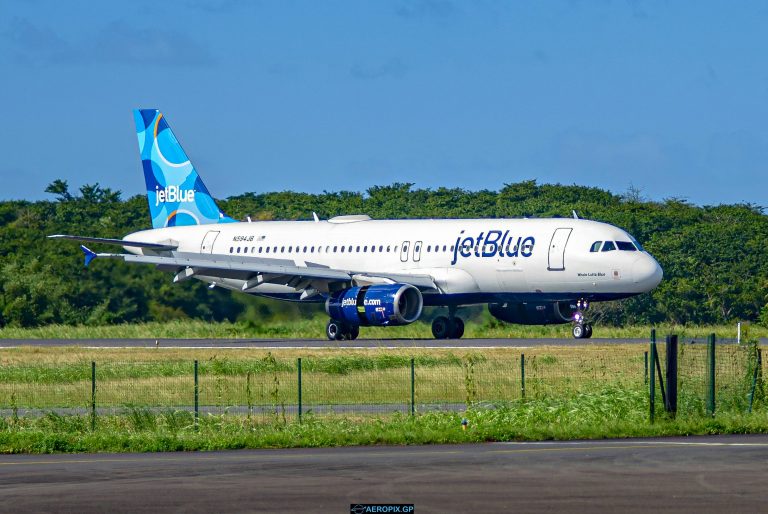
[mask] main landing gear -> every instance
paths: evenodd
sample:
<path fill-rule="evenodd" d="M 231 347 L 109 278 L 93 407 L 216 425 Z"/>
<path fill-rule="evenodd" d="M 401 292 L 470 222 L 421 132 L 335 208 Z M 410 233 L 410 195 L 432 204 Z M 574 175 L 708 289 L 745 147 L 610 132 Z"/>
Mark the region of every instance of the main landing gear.
<path fill-rule="evenodd" d="M 439 316 L 434 319 L 432 323 L 432 330 L 433 336 L 437 339 L 458 339 L 462 337 L 464 333 L 464 323 L 462 319 L 455 316 L 456 307 L 449 307 L 449 316 Z"/>
<path fill-rule="evenodd" d="M 573 324 L 572 331 L 573 337 L 577 339 L 587 338 L 591 338 L 593 332 L 592 325 L 585 321 L 584 313 L 589 307 L 589 302 L 585 299 L 579 299 L 577 302 L 577 310 L 573 316 L 574 326 Z"/>
<path fill-rule="evenodd" d="M 334 340 L 338 341 L 347 340 L 354 340 L 358 337 L 360 328 L 356 325 L 352 325 L 331 319 L 327 324 L 326 329 L 326 335 L 329 340 Z"/>

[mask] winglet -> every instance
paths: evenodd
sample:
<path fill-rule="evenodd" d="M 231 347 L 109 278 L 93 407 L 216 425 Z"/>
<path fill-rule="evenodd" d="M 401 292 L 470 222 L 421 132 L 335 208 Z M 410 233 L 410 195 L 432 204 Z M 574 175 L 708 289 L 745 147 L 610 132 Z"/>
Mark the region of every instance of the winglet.
<path fill-rule="evenodd" d="M 84 245 L 80 245 L 81 250 L 82 250 L 85 255 L 85 267 L 88 267 L 91 262 L 97 257 L 97 254 L 88 248 Z"/>

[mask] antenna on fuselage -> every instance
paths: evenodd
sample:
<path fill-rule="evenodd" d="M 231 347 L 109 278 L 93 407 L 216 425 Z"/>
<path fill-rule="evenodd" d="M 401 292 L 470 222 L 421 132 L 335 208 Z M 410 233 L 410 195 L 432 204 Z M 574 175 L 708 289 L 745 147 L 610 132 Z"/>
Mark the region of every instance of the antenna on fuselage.
<path fill-rule="evenodd" d="M 320 221 L 318 216 L 314 210 L 312 214 L 313 216 L 314 222 L 318 223 Z"/>
<path fill-rule="evenodd" d="M 572 210 L 572 214 L 574 219 L 580 219 L 576 211 L 574 210 Z"/>

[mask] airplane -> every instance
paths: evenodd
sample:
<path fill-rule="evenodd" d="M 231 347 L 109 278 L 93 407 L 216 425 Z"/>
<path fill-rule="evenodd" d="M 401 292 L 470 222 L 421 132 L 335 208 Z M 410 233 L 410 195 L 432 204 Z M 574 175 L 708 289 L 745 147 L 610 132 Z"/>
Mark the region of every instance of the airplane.
<path fill-rule="evenodd" d="M 436 339 L 461 338 L 464 332 L 464 321 L 456 315 L 457 307 L 487 303 L 491 316 L 513 324 L 536 325 L 572 323 L 572 337 L 579 339 L 592 337 L 592 325 L 585 316 L 590 303 L 621 299 L 649 292 L 659 284 L 664 274 L 658 262 L 626 231 L 606 223 L 574 218 L 375 220 L 364 214 L 342 215 L 321 221 L 316 214 L 308 221 L 238 221 L 225 214 L 216 203 L 161 112 L 155 109 L 133 110 L 153 227 L 115 239 L 56 234 L 47 237 L 122 246 L 127 253 L 96 253 L 81 244 L 86 267 L 96 258 L 120 259 L 128 263 L 149 264 L 173 274 L 174 283 L 194 278 L 216 287 L 280 300 L 323 303 L 329 317 L 325 335 L 330 341 L 355 340 L 361 327 L 409 325 L 420 318 L 425 306 L 447 307 L 447 316 L 439 315 L 431 323 L 432 334 Z"/>

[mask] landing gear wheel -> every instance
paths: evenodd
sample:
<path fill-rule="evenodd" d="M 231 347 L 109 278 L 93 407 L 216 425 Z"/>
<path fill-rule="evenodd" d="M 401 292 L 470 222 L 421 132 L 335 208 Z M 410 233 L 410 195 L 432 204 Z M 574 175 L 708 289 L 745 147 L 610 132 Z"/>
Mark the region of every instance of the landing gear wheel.
<path fill-rule="evenodd" d="M 358 325 L 352 325 L 347 327 L 348 329 L 345 333 L 345 339 L 350 340 L 356 340 L 359 335 L 359 333 L 360 329 Z"/>
<path fill-rule="evenodd" d="M 592 326 L 591 324 L 585 324 L 584 327 L 585 333 L 584 338 L 591 338 L 593 333 Z"/>
<path fill-rule="evenodd" d="M 463 336 L 464 332 L 464 328 L 465 328 L 463 320 L 460 318 L 454 318 L 450 321 L 452 321 L 453 329 L 450 337 L 455 339 L 459 339 Z"/>
<path fill-rule="evenodd" d="M 342 324 L 334 320 L 330 320 L 327 324 L 326 329 L 326 335 L 330 341 L 334 340 L 339 341 L 344 339 L 344 328 Z"/>
<path fill-rule="evenodd" d="M 445 339 L 450 336 L 453 325 L 447 317 L 443 316 L 438 316 L 433 320 L 432 325 L 432 330 L 433 336 L 437 339 Z"/>
<path fill-rule="evenodd" d="M 572 329 L 572 333 L 574 338 L 577 339 L 585 338 L 586 336 L 585 326 L 581 323 L 577 323 L 573 325 Z"/>

